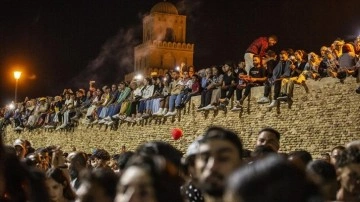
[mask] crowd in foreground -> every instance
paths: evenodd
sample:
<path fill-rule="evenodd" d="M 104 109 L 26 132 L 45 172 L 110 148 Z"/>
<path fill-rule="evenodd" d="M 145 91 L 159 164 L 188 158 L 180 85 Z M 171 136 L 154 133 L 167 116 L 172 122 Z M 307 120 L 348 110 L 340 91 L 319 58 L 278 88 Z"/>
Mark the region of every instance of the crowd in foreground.
<path fill-rule="evenodd" d="M 98 201 L 105 202 L 123 202 L 127 201 L 138 202 L 211 202 L 215 201 L 238 202 L 283 202 L 360 201 L 360 141 L 355 141 L 332 148 L 330 153 L 323 153 L 319 159 L 313 159 L 312 155 L 305 150 L 298 150 L 287 153 L 281 153 L 280 139 L 281 134 L 273 128 L 264 128 L 258 132 L 256 144 L 252 150 L 244 149 L 242 141 L 237 133 L 222 127 L 213 126 L 206 129 L 203 135 L 198 137 L 189 145 L 185 154 L 168 143 L 161 141 L 151 141 L 138 146 L 135 151 L 127 151 L 124 145 L 120 153 L 111 155 L 104 148 L 97 148 L 90 154 L 74 149 L 69 152 L 62 151 L 60 145 L 53 145 L 34 149 L 28 140 L 16 139 L 12 145 L 0 145 L 0 201 L 67 202 L 71 201 L 86 202 Z"/>

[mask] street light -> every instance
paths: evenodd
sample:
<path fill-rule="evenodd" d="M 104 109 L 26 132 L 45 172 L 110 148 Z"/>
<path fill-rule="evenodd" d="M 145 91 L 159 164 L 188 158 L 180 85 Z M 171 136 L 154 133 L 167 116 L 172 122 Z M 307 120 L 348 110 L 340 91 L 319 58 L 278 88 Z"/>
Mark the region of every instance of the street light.
<path fill-rule="evenodd" d="M 15 90 L 15 96 L 14 103 L 17 103 L 17 95 L 18 81 L 21 76 L 21 72 L 19 71 L 15 71 L 14 73 L 14 77 L 16 81 Z"/>

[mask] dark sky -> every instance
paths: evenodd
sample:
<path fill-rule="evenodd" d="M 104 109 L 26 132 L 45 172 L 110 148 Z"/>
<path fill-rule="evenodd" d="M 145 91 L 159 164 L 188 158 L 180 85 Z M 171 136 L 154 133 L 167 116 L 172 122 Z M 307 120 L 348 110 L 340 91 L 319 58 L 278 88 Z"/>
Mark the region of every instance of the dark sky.
<path fill-rule="evenodd" d="M 150 10 L 159 0 L 102 0 L 90 1 L 64 0 L 60 1 L 38 0 L 2 0 L 0 10 L 0 67 L 1 74 L 0 91 L 1 105 L 9 102 L 14 96 L 15 81 L 12 74 L 17 65 L 23 71 L 23 75 L 19 82 L 19 98 L 60 94 L 63 88 L 72 88 L 87 87 L 88 79 L 95 79 L 100 85 L 109 84 L 120 81 L 125 73 L 131 69 L 132 65 L 133 47 L 141 42 L 142 32 L 141 28 L 143 15 L 147 14 Z M 178 7 L 180 14 L 187 15 L 187 42 L 195 44 L 194 64 L 197 69 L 216 64 L 221 64 L 226 60 L 240 61 L 247 47 L 256 37 L 276 34 L 279 38 L 279 43 L 275 46 L 276 51 L 285 48 L 301 49 L 318 52 L 321 45 L 328 45 L 339 36 L 347 41 L 353 40 L 360 32 L 360 3 L 356 0 L 249 0 L 245 1 L 239 0 L 216 1 L 202 0 L 168 0 Z"/>

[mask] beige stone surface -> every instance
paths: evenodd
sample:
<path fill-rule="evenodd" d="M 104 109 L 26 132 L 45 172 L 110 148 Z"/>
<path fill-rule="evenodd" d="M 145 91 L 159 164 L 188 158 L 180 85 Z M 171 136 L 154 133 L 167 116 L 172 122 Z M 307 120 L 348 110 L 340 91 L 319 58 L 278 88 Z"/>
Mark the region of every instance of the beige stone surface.
<path fill-rule="evenodd" d="M 168 119 L 165 124 L 155 124 L 140 126 L 129 126 L 125 124 L 121 125 L 117 131 L 111 131 L 97 128 L 87 129 L 82 125 L 75 129 L 75 133 L 55 132 L 45 132 L 41 129 L 32 133 L 26 132 L 15 134 L 9 126 L 4 139 L 7 144 L 11 144 L 17 137 L 30 140 L 35 148 L 50 145 L 61 145 L 65 151 L 70 151 L 73 146 L 80 150 L 88 152 L 95 148 L 104 148 L 114 154 L 120 152 L 121 146 L 125 145 L 129 150 L 133 150 L 142 143 L 153 140 L 161 140 L 169 142 L 184 152 L 188 145 L 209 126 L 218 125 L 227 127 L 236 131 L 243 141 L 245 148 L 253 150 L 257 135 L 257 133 L 262 127 L 269 126 L 276 128 L 281 132 L 281 151 L 286 152 L 301 149 L 308 150 L 316 157 L 325 152 L 329 152 L 331 148 L 337 145 L 343 145 L 350 141 L 360 138 L 360 95 L 354 93 L 358 85 L 353 78 L 346 79 L 344 84 L 339 83 L 337 79 L 326 78 L 319 81 L 307 81 L 311 93 L 306 94 L 302 87 L 296 86 L 294 93 L 294 103 L 292 109 L 288 109 L 286 104 L 281 104 L 281 113 L 277 115 L 276 110 L 268 111 L 266 105 L 258 105 L 255 100 L 263 94 L 263 87 L 253 88 L 250 106 L 250 114 L 247 113 L 247 100 L 244 104 L 244 111 L 241 117 L 236 113 L 230 111 L 226 114 L 221 110 L 216 117 L 212 111 L 206 119 L 201 112 L 190 111 L 190 113 L 182 116 L 180 121 L 172 122 Z M 171 129 L 176 127 L 182 129 L 184 133 L 183 137 L 176 141 L 171 139 Z M 193 101 L 194 106 L 198 106 L 200 98 L 196 97 Z"/>

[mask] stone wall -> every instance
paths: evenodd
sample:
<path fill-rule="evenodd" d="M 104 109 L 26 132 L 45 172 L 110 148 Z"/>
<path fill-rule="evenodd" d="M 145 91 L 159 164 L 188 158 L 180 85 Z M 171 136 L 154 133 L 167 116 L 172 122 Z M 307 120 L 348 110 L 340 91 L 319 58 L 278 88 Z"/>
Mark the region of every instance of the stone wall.
<path fill-rule="evenodd" d="M 5 137 L 5 143 L 10 144 L 17 138 L 29 139 L 35 147 L 57 144 L 62 146 L 65 151 L 70 151 L 73 146 L 80 150 L 88 152 L 95 148 L 104 148 L 113 153 L 119 152 L 122 145 L 126 145 L 129 150 L 133 150 L 142 143 L 152 140 L 165 140 L 185 152 L 189 143 L 204 132 L 205 128 L 211 125 L 218 125 L 227 127 L 236 131 L 242 139 L 246 148 L 253 150 L 258 132 L 262 127 L 269 126 L 276 128 L 281 132 L 281 151 L 288 152 L 293 150 L 304 149 L 309 151 L 316 157 L 322 153 L 327 152 L 336 145 L 343 145 L 351 140 L 360 139 L 360 96 L 354 93 L 357 85 L 354 78 L 347 78 L 344 84 L 339 83 L 337 79 L 325 78 L 319 81 L 307 81 L 311 93 L 306 94 L 304 88 L 296 85 L 294 92 L 294 102 L 292 109 L 288 109 L 286 104 L 281 104 L 280 115 L 275 110 L 269 111 L 265 105 L 257 105 L 256 100 L 263 94 L 263 87 L 253 88 L 250 103 L 244 102 L 244 111 L 240 118 L 238 111 L 237 113 L 229 111 L 225 114 L 222 110 L 215 116 L 212 110 L 206 118 L 203 113 L 190 110 L 190 114 L 182 115 L 180 121 L 171 122 L 170 118 L 163 124 L 154 124 L 129 126 L 123 123 L 117 131 L 104 130 L 96 127 L 87 129 L 82 125 L 75 129 L 75 133 L 55 132 L 45 132 L 41 130 L 16 134 L 9 127 Z M 176 141 L 172 140 L 170 133 L 171 129 L 176 127 L 182 129 L 184 134 L 182 138 Z M 197 106 L 201 98 L 197 97 L 193 99 L 193 106 Z M 249 106 L 249 114 L 247 109 Z"/>

